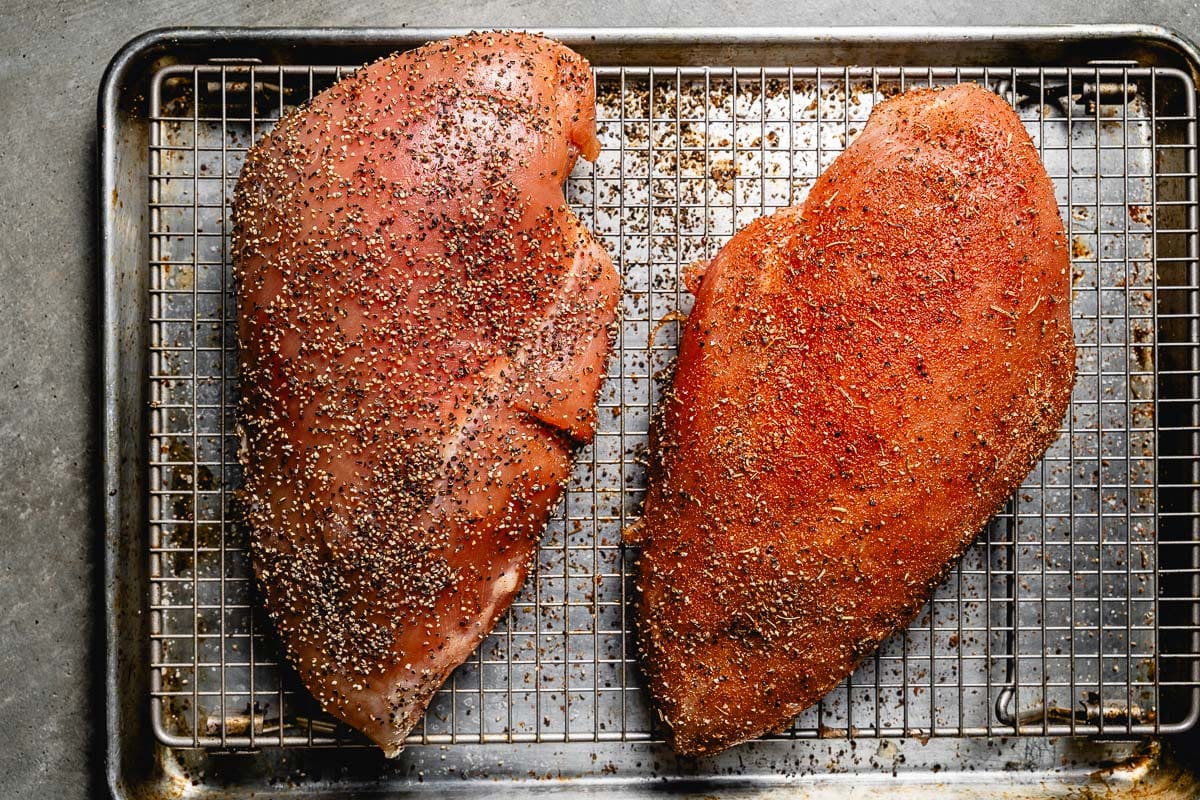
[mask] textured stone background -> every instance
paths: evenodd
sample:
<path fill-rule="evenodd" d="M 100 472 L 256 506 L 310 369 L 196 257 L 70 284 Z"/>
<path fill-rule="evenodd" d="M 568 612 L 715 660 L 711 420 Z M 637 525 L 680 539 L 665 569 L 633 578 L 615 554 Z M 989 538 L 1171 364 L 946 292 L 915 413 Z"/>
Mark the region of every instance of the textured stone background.
<path fill-rule="evenodd" d="M 100 774 L 102 666 L 96 607 L 100 526 L 98 497 L 96 283 L 94 182 L 96 93 L 105 64 L 128 39 L 151 28 L 182 25 L 548 27 L 552 26 L 927 25 L 1146 22 L 1169 26 L 1189 37 L 1200 38 L 1198 3 L 1169 0 L 1017 0 L 950 3 L 945 0 L 698 1 L 456 0 L 452 3 L 345 0 L 283 0 L 269 3 L 234 0 L 31 2 L 0 0 L 0 627 L 0 798 L 77 798 L 106 792 Z"/>

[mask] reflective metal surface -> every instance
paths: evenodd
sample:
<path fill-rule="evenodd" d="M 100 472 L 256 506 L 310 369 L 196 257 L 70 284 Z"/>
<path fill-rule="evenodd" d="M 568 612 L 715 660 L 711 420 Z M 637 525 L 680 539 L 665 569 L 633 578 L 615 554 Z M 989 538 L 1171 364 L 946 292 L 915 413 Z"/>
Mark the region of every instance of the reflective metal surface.
<path fill-rule="evenodd" d="M 337 79 L 339 47 L 315 48 L 311 62 L 246 45 L 255 61 L 209 61 L 198 41 L 146 75 L 148 108 L 131 122 L 144 143 L 123 150 L 122 179 L 145 181 L 144 253 L 121 266 L 142 295 L 122 300 L 133 351 L 147 354 L 146 425 L 113 432 L 137 461 L 120 496 L 127 508 L 144 480 L 146 545 L 124 548 L 146 565 L 142 579 L 127 565 L 124 604 L 144 604 L 146 645 L 125 643 L 135 665 L 116 703 L 142 703 L 157 740 L 156 769 L 222 761 L 188 747 L 256 750 L 254 775 L 277 775 L 289 759 L 341 767 L 348 786 L 368 776 L 405 782 L 418 763 L 447 776 L 527 778 L 554 764 L 575 779 L 611 777 L 614 789 L 645 780 L 714 780 L 726 769 L 762 789 L 806 772 L 905 770 L 921 781 L 945 771 L 995 768 L 992 744 L 958 737 L 1022 735 L 994 752 L 1044 781 L 1072 750 L 1097 762 L 1135 756 L 1144 743 L 1069 746 L 1042 738 L 1048 734 L 1155 735 L 1188 730 L 1198 714 L 1197 423 L 1196 118 L 1190 61 L 1024 66 L 1046 30 L 995 34 L 945 30 L 941 49 L 903 30 L 854 40 L 828 36 L 829 61 L 852 46 L 866 53 L 959 56 L 960 66 L 819 68 L 804 60 L 815 41 L 795 33 L 601 32 L 596 39 L 569 31 L 596 67 L 603 153 L 595 166 L 580 165 L 568 184 L 568 199 L 614 254 L 626 282 L 621 337 L 604 393 L 597 441 L 584 451 L 564 505 L 547 530 L 535 574 L 499 629 L 446 684 L 400 762 L 387 764 L 319 712 L 285 667 L 258 609 L 232 491 L 238 481 L 232 421 L 236 358 L 228 251 L 228 200 L 244 149 L 285 110 Z M 703 764 L 679 764 L 666 751 L 637 674 L 628 611 L 634 554 L 619 547 L 619 531 L 639 510 L 646 425 L 688 299 L 678 280 L 681 265 L 713 254 L 738 226 L 802 197 L 814 178 L 860 130 L 874 102 L 904 87 L 962 81 L 983 82 L 1015 104 L 1056 183 L 1073 253 L 1080 377 L 1061 439 L 912 625 L 783 735 Z M 974 41 L 982 54 L 1007 42 L 1012 61 L 975 64 L 956 46 Z M 1165 43 L 1112 33 L 1131 52 Z M 420 41 L 421 32 L 407 33 L 380 51 Z M 891 745 L 872 737 L 911 737 Z"/>

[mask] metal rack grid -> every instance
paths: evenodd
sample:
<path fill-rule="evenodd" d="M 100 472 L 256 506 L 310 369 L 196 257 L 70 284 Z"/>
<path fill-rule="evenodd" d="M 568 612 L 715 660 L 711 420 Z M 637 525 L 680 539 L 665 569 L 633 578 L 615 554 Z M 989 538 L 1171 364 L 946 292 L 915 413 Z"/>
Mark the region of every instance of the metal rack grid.
<path fill-rule="evenodd" d="M 1083 68 L 871 69 L 596 68 L 602 154 L 595 165 L 580 164 L 568 183 L 568 200 L 614 255 L 625 281 L 621 333 L 603 392 L 597 439 L 580 454 L 574 478 L 540 548 L 536 569 L 509 614 L 436 696 L 411 743 L 652 740 L 662 737 L 637 674 L 630 614 L 634 556 L 618 543 L 641 503 L 647 423 L 678 334 L 674 312 L 689 307 L 678 277 L 683 264 L 712 255 L 734 230 L 759 215 L 801 200 L 814 179 L 861 129 L 874 102 L 906 87 L 975 80 L 1011 99 L 1038 145 L 1057 190 L 1072 249 L 1079 379 L 1061 438 L 908 629 L 888 641 L 822 703 L 801 715 L 783 737 L 1161 733 L 1187 729 L 1200 713 L 1200 340 L 1195 89 L 1181 71 L 1108 65 Z M 150 593 L 153 723 L 160 742 L 174 746 L 348 745 L 363 740 L 322 714 L 291 673 L 258 607 L 235 495 L 239 479 L 233 414 L 237 368 L 229 258 L 229 198 L 246 148 L 285 111 L 341 77 L 343 68 L 224 63 L 164 67 L 152 83 L 149 161 L 151 273 Z"/>

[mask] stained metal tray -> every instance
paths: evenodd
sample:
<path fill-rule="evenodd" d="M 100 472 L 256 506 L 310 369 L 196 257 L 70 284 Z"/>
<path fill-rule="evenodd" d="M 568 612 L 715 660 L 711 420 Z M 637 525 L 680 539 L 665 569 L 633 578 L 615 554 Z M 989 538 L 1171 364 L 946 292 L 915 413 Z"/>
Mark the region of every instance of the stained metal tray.
<path fill-rule="evenodd" d="M 909 31 L 551 31 L 592 59 L 597 79 L 601 158 L 571 175 L 567 199 L 612 251 L 626 281 L 621 334 L 601 403 L 600 426 L 542 543 L 537 570 L 505 620 L 439 694 L 399 762 L 384 762 L 356 736 L 322 715 L 288 671 L 257 607 L 233 490 L 239 482 L 232 418 L 237 366 L 228 246 L 228 200 L 245 150 L 287 107 L 302 102 L 357 63 L 451 33 L 447 31 L 166 31 L 133 42 L 112 62 L 101 97 L 109 649 L 109 775 L 115 791 L 281 789 L 303 794 L 410 788 L 474 791 L 481 781 L 507 779 L 532 790 L 612 788 L 636 793 L 652 785 L 844 788 L 829 772 L 926 789 L 932 780 L 967 794 L 991 770 L 1006 770 L 1006 786 L 1052 791 L 1087 785 L 1100 765 L 1130 759 L 1143 773 L 1183 780 L 1157 746 L 1186 737 L 1200 715 L 1200 504 L 1195 489 L 1200 468 L 1196 60 L 1188 43 L 1155 28 L 1060 28 Z M 634 555 L 619 546 L 619 533 L 641 503 L 646 424 L 678 334 L 672 313 L 689 305 L 678 278 L 681 265 L 712 254 L 741 224 L 801 198 L 818 173 L 855 137 L 876 101 L 905 87 L 982 82 L 1014 103 L 1055 181 L 1071 244 L 1080 378 L 1059 441 L 915 621 L 786 733 L 715 759 L 677 761 L 664 746 L 638 675 L 628 609 Z"/>

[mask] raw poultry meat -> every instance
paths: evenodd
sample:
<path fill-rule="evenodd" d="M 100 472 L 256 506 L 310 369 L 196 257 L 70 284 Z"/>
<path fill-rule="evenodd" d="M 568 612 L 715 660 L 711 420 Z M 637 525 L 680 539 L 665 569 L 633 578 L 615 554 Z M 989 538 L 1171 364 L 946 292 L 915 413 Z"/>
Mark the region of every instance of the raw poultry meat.
<path fill-rule="evenodd" d="M 1075 381 L 1069 258 L 1054 189 L 1014 109 L 983 87 L 969 85 L 903 93 L 877 106 L 858 139 L 818 178 L 804 204 L 759 219 L 736 234 L 703 271 L 688 276 L 697 299 L 685 327 L 672 385 L 660 405 L 654 427 L 645 512 L 626 537 L 641 544 L 639 638 L 651 691 L 678 752 L 708 754 L 782 727 L 836 686 L 891 633 L 909 623 L 956 560 L 1056 439 Z"/>
<path fill-rule="evenodd" d="M 491 630 L 523 583 L 543 527 L 569 473 L 572 448 L 592 436 L 595 401 L 610 345 L 620 281 L 606 252 L 566 207 L 562 187 L 578 156 L 597 156 L 593 81 L 587 61 L 559 43 L 535 35 L 473 34 L 433 44 L 361 68 L 286 117 L 250 151 L 235 191 L 234 259 L 237 278 L 245 471 L 243 494 L 256 572 L 267 609 L 302 680 L 323 707 L 395 755 L 439 686 Z"/>

